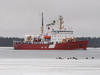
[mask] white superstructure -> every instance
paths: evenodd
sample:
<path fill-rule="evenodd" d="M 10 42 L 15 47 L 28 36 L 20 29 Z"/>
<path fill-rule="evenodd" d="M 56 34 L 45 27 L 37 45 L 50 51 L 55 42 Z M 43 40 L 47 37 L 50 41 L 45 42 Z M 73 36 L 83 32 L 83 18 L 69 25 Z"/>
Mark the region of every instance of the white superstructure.
<path fill-rule="evenodd" d="M 68 38 L 72 38 L 73 31 L 69 30 L 66 30 L 66 28 L 62 27 L 63 21 L 62 22 L 63 18 L 64 17 L 60 16 L 60 26 L 59 24 L 60 28 L 58 29 L 53 27 L 56 25 L 56 21 L 52 21 L 54 22 L 50 24 L 47 24 L 48 34 L 47 32 L 48 36 L 51 36 L 51 41 L 50 39 L 51 42 L 55 41 L 58 42 L 62 42 L 62 40 Z"/>
<path fill-rule="evenodd" d="M 42 32 L 42 35 L 37 35 L 39 36 L 35 35 L 29 35 L 25 37 L 25 41 L 29 41 L 33 42 L 37 40 L 42 39 L 38 42 L 63 42 L 63 39 L 70 38 L 72 38 L 73 31 L 69 30 L 66 30 L 66 28 L 62 27 L 63 21 L 62 22 L 63 18 L 64 17 L 60 16 L 59 25 L 59 29 L 55 28 L 55 24 L 56 25 L 59 23 L 56 24 L 56 21 L 52 21 L 54 22 L 46 25 L 47 31 L 46 35 L 45 36 Z M 47 37 L 47 38 L 46 39 L 46 37 Z"/>

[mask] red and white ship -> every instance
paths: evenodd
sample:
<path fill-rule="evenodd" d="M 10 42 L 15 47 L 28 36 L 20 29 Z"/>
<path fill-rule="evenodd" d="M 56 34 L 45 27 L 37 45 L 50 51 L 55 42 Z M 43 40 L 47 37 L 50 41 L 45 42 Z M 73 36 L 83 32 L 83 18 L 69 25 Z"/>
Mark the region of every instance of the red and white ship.
<path fill-rule="evenodd" d="M 66 28 L 62 27 L 63 22 L 63 18 L 60 14 L 59 23 L 60 24 L 56 24 L 59 22 L 56 23 L 56 21 L 52 21 L 54 22 L 50 24 L 47 24 L 46 26 L 48 30 L 46 34 L 43 33 L 43 12 L 42 14 L 42 27 L 41 34 L 39 35 L 30 35 L 25 37 L 24 41 L 13 41 L 14 50 L 15 49 L 20 50 L 73 50 L 82 49 L 86 50 L 87 49 L 88 41 L 89 40 L 83 41 L 77 41 L 77 38 L 72 37 L 73 31 L 71 30 L 67 30 Z M 59 28 L 55 28 L 56 25 L 56 27 L 59 26 Z"/>

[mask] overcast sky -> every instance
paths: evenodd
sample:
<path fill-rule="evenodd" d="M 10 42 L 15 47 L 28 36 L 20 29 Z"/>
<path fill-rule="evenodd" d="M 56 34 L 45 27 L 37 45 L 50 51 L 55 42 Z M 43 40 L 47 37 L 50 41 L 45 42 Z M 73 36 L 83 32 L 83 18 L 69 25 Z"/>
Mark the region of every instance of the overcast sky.
<path fill-rule="evenodd" d="M 33 35 L 40 34 L 41 26 L 41 15 L 40 15 L 43 11 L 44 15 L 44 25 L 45 25 L 52 22 L 52 20 L 57 19 L 58 19 L 61 13 L 64 19 L 64 26 L 68 28 L 68 27 L 72 27 L 72 28 L 74 32 L 74 36 L 78 36 L 93 37 L 100 37 L 100 0 L 0 0 L 0 36 L 7 37 L 23 37 L 28 34 L 31 35 Z"/>

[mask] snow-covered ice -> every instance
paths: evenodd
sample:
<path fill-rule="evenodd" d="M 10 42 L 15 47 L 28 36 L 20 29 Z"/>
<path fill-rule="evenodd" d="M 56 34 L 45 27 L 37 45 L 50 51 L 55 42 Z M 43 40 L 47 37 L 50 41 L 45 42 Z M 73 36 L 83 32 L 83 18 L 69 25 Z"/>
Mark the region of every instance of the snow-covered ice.
<path fill-rule="evenodd" d="M 3 58 L 5 59 L 0 58 L 0 75 L 100 75 L 100 60 L 98 59 L 77 59 L 79 60 L 71 59 L 61 59 L 63 60 L 59 59 L 18 59 L 20 58 L 16 59 L 9 59 Z"/>
<path fill-rule="evenodd" d="M 49 50 L 51 51 L 45 50 L 14 50 L 14 48 L 12 47 L 0 47 L 0 75 L 100 75 L 100 48 L 87 48 L 87 50 Z M 69 60 L 67 59 L 71 57 L 75 57 L 79 59 L 78 60 L 74 59 L 69 59 Z M 60 57 L 65 58 L 61 60 L 62 59 L 57 59 L 55 58 Z M 88 57 L 88 59 L 85 58 Z M 94 59 L 91 58 L 94 57 Z"/>

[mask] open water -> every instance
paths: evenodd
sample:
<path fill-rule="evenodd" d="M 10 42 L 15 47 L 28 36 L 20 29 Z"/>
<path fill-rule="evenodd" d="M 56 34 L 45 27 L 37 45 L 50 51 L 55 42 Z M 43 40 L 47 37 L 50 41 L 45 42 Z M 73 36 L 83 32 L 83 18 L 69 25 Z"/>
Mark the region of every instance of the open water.
<path fill-rule="evenodd" d="M 100 48 L 89 48 L 86 50 L 49 50 L 51 51 L 47 50 L 14 50 L 13 47 L 0 47 L 0 75 L 100 75 Z M 67 59 L 71 57 L 76 57 L 77 59 L 78 60 L 74 59 Z M 60 57 L 65 58 L 63 59 L 57 59 L 55 58 Z M 88 57 L 88 59 L 85 58 Z M 94 59 L 91 58 L 94 57 Z"/>

